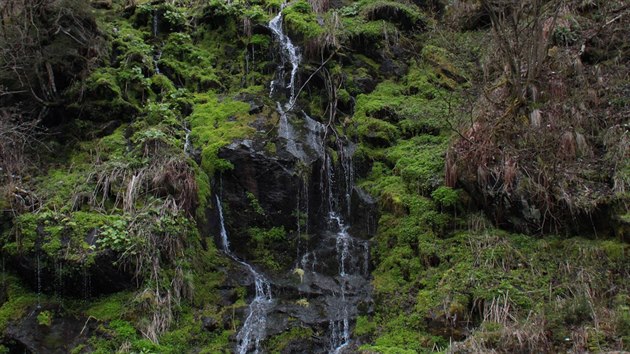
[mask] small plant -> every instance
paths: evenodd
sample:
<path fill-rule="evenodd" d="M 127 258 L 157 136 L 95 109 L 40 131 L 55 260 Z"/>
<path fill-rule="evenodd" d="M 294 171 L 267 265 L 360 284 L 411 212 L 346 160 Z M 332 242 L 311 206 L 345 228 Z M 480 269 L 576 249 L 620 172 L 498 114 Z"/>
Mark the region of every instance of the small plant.
<path fill-rule="evenodd" d="M 302 298 L 298 300 L 297 299 L 296 304 L 300 306 L 305 307 L 305 308 L 310 306 L 310 304 L 306 298 Z"/>
<path fill-rule="evenodd" d="M 553 33 L 553 39 L 556 44 L 564 46 L 570 46 L 574 44 L 579 38 L 578 34 L 571 29 L 570 27 L 566 27 L 562 26 L 555 29 Z"/>
<path fill-rule="evenodd" d="M 247 192 L 246 194 L 251 206 L 256 213 L 260 215 L 265 215 L 265 211 L 260 204 L 258 200 L 254 194 L 250 192 Z"/>
<path fill-rule="evenodd" d="M 300 278 L 300 283 L 304 282 L 303 281 L 304 273 L 305 273 L 303 269 L 299 268 L 295 268 L 293 271 L 293 274 L 297 274 Z"/>
<path fill-rule="evenodd" d="M 122 220 L 116 220 L 110 225 L 104 226 L 100 234 L 100 238 L 95 242 L 102 248 L 107 248 L 111 249 L 115 251 L 124 251 L 128 249 L 132 246 L 132 242 L 129 234 L 126 229 L 127 225 L 126 221 Z"/>
<path fill-rule="evenodd" d="M 439 204 L 444 207 L 452 207 L 457 203 L 458 199 L 458 195 L 457 191 L 449 187 L 441 186 L 431 193 L 431 197 Z"/>
<path fill-rule="evenodd" d="M 42 326 L 50 327 L 52 323 L 53 315 L 51 312 L 46 310 L 41 312 L 37 315 L 37 320 L 39 325 Z"/>

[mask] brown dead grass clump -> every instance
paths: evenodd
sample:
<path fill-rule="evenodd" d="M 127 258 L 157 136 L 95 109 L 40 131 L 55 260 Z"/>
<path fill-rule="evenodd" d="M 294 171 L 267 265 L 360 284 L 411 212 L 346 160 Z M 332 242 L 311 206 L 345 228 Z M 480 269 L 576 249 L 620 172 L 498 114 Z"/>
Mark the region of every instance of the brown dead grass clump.
<path fill-rule="evenodd" d="M 510 0 L 487 0 L 486 9 L 492 17 L 493 37 L 489 52 L 500 52 L 501 56 L 487 56 L 488 63 L 483 63 L 485 81 L 479 84 L 480 94 L 473 105 L 471 122 L 459 127 L 459 137 L 446 155 L 445 176 L 449 186 L 461 185 L 483 204 L 501 225 L 515 227 L 520 231 L 531 233 L 553 232 L 574 227 L 593 231 L 591 222 L 605 205 L 618 202 L 624 196 L 618 192 L 627 190 L 629 150 L 626 122 L 630 113 L 627 86 L 630 65 L 625 47 L 614 47 L 617 34 L 624 33 L 630 38 L 630 10 L 619 1 L 607 2 L 605 6 L 584 10 L 567 3 L 528 1 L 509 11 L 520 11 L 521 16 L 514 20 L 505 6 Z M 597 30 L 614 34 L 608 47 L 604 39 L 597 36 Z M 590 55 L 589 45 L 596 47 L 600 56 L 596 64 Z M 525 222 L 518 225 L 509 220 L 516 212 Z M 525 200 L 533 212 L 524 212 L 520 206 Z M 540 43 L 530 42 L 539 36 Z M 540 27 L 531 21 L 541 21 Z M 601 42 L 588 42 L 598 38 Z M 527 34 L 532 38 L 520 38 Z M 578 186 L 588 186 L 588 190 Z"/>

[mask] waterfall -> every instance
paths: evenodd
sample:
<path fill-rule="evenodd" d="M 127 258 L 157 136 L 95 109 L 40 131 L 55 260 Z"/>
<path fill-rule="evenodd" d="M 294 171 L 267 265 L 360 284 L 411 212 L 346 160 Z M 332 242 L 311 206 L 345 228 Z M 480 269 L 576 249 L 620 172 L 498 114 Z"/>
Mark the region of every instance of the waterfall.
<path fill-rule="evenodd" d="M 280 115 L 278 130 L 278 135 L 283 138 L 287 141 L 286 150 L 295 156 L 301 156 L 302 152 L 298 148 L 296 142 L 296 134 L 294 129 L 291 125 L 288 120 L 287 114 L 278 101 L 277 104 L 277 110 Z"/>
<path fill-rule="evenodd" d="M 352 156 L 355 150 L 355 145 L 349 145 L 348 147 L 344 147 L 342 139 L 338 139 L 338 148 L 339 156 L 341 163 L 341 167 L 344 174 L 344 178 L 346 210 L 347 215 L 351 215 L 351 200 L 352 192 L 354 185 L 354 166 L 352 160 Z"/>
<path fill-rule="evenodd" d="M 252 275 L 255 281 L 255 297 L 249 305 L 248 314 L 242 328 L 237 334 L 237 345 L 236 352 L 240 354 L 253 353 L 260 353 L 260 342 L 265 338 L 267 315 L 273 302 L 270 283 L 263 275 L 259 273 L 249 264 L 239 259 L 230 249 L 230 245 L 224 219 L 221 200 L 216 195 L 216 203 L 219 214 L 220 226 L 221 245 L 223 252 L 235 261 L 245 267 Z"/>
<path fill-rule="evenodd" d="M 155 74 L 161 74 L 158 63 L 161 58 L 162 54 L 162 50 L 160 49 L 158 49 L 155 54 L 153 58 L 154 68 Z"/>
<path fill-rule="evenodd" d="M 154 11 L 153 17 L 152 20 L 152 32 L 154 37 L 157 37 L 158 35 L 158 15 L 157 11 Z"/>
<path fill-rule="evenodd" d="M 190 155 L 191 151 L 190 135 L 191 131 L 189 128 L 185 127 L 184 126 L 185 133 L 186 131 L 185 138 L 184 147 L 183 149 L 185 154 Z"/>
<path fill-rule="evenodd" d="M 284 32 L 282 26 L 282 10 L 286 4 L 283 4 L 277 15 L 269 22 L 269 26 L 280 45 L 283 61 L 288 60 L 292 66 L 289 84 L 285 87 L 290 90 L 290 97 L 288 102 L 285 106 L 285 110 L 291 110 L 295 104 L 296 94 L 295 80 L 301 59 L 301 55 L 299 54 L 298 49 Z M 277 83 L 274 79 L 271 83 L 270 95 L 273 95 L 274 88 Z M 284 84 L 282 66 L 280 66 L 279 75 L 280 79 Z"/>
<path fill-rule="evenodd" d="M 348 290 L 352 288 L 352 281 L 361 277 L 365 278 L 369 276 L 369 245 L 367 241 L 357 239 L 350 235 L 348 226 L 345 222 L 341 210 L 341 206 L 335 195 L 334 187 L 335 181 L 334 168 L 330 157 L 327 153 L 322 171 L 321 195 L 327 196 L 328 228 L 334 237 L 335 249 L 337 258 L 339 291 L 336 296 L 338 300 L 329 310 L 330 318 L 329 322 L 330 330 L 329 353 L 340 353 L 351 343 L 350 318 L 350 310 L 353 303 L 348 296 Z M 339 187 L 340 194 L 344 194 L 348 216 L 350 211 L 350 196 L 353 186 L 354 172 L 352 162 L 353 145 L 346 149 L 342 144 L 338 144 L 338 150 L 340 161 L 340 168 L 343 175 L 343 188 Z"/>
<path fill-rule="evenodd" d="M 328 317 L 330 332 L 327 351 L 331 353 L 340 353 L 351 344 L 350 321 L 357 312 L 356 308 L 358 293 L 367 287 L 369 273 L 368 242 L 354 238 L 349 233 L 349 228 L 343 217 L 351 215 L 351 198 L 354 185 L 354 172 L 352 157 L 355 147 L 351 144 L 345 144 L 338 138 L 338 152 L 342 182 L 343 187 L 335 188 L 334 168 L 331 156 L 326 152 L 325 133 L 328 128 L 303 112 L 304 134 L 298 135 L 288 119 L 288 113 L 293 110 L 297 100 L 296 77 L 301 59 L 298 49 L 283 31 L 282 24 L 282 12 L 283 4 L 279 13 L 268 23 L 280 47 L 282 63 L 278 67 L 276 75 L 270 86 L 270 97 L 274 97 L 275 88 L 284 89 L 289 97 L 288 102 L 283 105 L 277 101 L 277 110 L 280 116 L 278 128 L 278 136 L 286 141 L 286 151 L 309 165 L 317 160 L 323 161 L 320 189 L 322 200 L 322 210 L 328 217 L 327 227 L 322 231 L 326 236 L 318 248 L 331 250 L 335 254 L 338 271 L 334 277 L 338 285 L 326 295 L 329 300 L 325 309 Z M 316 272 L 318 250 L 304 250 L 303 256 L 299 257 L 300 249 L 298 245 L 298 258 L 302 271 Z M 284 65 L 287 61 L 291 63 L 291 71 L 289 83 L 285 81 Z M 298 199 L 298 233 L 301 233 L 299 216 L 300 204 Z M 336 191 L 343 200 L 336 200 Z M 335 248 L 325 248 L 330 243 Z M 304 189 L 308 198 L 308 188 Z M 308 215 L 308 199 L 306 205 Z"/>

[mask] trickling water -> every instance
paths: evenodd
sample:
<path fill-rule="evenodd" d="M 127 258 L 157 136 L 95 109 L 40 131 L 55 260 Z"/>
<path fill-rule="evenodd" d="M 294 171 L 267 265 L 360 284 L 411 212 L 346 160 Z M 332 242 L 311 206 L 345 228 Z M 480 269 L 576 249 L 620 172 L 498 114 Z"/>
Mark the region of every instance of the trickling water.
<path fill-rule="evenodd" d="M 290 124 L 286 113 L 279 102 L 277 102 L 277 110 L 280 114 L 280 118 L 278 130 L 279 137 L 286 139 L 287 143 L 286 149 L 293 155 L 298 157 L 303 155 L 301 151 L 298 148 L 296 142 L 296 134 L 294 128 Z"/>
<path fill-rule="evenodd" d="M 296 77 L 301 59 L 298 49 L 284 32 L 282 26 L 282 12 L 283 4 L 279 13 L 268 24 L 281 48 L 282 64 L 278 66 L 278 72 L 271 83 L 270 96 L 274 97 L 274 90 L 279 87 L 288 91 L 289 99 L 286 104 L 277 103 L 277 110 L 280 115 L 278 136 L 286 140 L 286 151 L 308 164 L 318 159 L 324 160 L 320 182 L 320 194 L 323 198 L 322 211 L 328 215 L 328 225 L 325 231 L 329 236 L 326 241 L 334 241 L 338 268 L 336 279 L 339 285 L 330 295 L 331 301 L 326 310 L 329 316 L 330 334 L 328 352 L 339 353 L 350 344 L 350 312 L 356 313 L 355 305 L 357 277 L 368 276 L 368 243 L 354 238 L 349 234 L 342 215 L 346 213 L 350 216 L 354 173 L 352 162 L 354 147 L 350 145 L 345 146 L 339 141 L 339 154 L 343 176 L 343 187 L 337 190 L 342 193 L 346 209 L 342 211 L 339 201 L 334 197 L 333 185 L 335 185 L 332 158 L 327 154 L 323 136 L 327 128 L 304 113 L 304 134 L 297 135 L 295 130 L 289 121 L 287 113 L 293 109 L 297 99 L 296 84 Z M 315 273 L 317 262 L 317 250 L 302 254 L 299 262 L 302 270 Z M 291 62 L 291 70 L 290 81 L 286 83 L 283 64 Z M 353 258 L 355 252 L 359 258 L 363 254 L 363 260 Z M 300 204 L 298 200 L 298 220 L 300 212 Z M 298 234 L 302 231 L 298 221 Z M 305 195 L 308 196 L 308 189 L 305 187 Z M 306 209 L 309 201 L 305 201 Z"/>
<path fill-rule="evenodd" d="M 185 132 L 186 132 L 185 136 L 184 151 L 187 155 L 190 155 L 191 151 L 190 134 L 191 132 L 189 128 L 185 127 L 184 128 Z"/>
<path fill-rule="evenodd" d="M 273 302 L 270 283 L 263 275 L 259 273 L 249 264 L 241 260 L 232 253 L 230 249 L 228 236 L 224 220 L 221 201 L 216 195 L 216 203 L 219 214 L 220 224 L 221 246 L 225 254 L 246 268 L 251 273 L 254 278 L 255 284 L 255 297 L 249 306 L 249 312 L 242 328 L 237 334 L 237 347 L 236 352 L 240 354 L 253 353 L 260 353 L 260 343 L 265 337 L 267 314 L 270 309 Z"/>
<path fill-rule="evenodd" d="M 304 123 L 307 130 L 307 134 L 305 138 L 305 141 L 308 147 L 316 153 L 318 157 L 324 157 L 325 153 L 324 145 L 323 136 L 326 130 L 326 126 L 319 122 L 313 119 L 304 112 L 302 112 L 304 116 Z"/>
<path fill-rule="evenodd" d="M 306 252 L 302 257 L 300 262 L 301 266 L 301 270 L 302 269 L 306 271 L 309 270 L 314 273 L 315 273 L 317 264 L 317 258 L 315 253 L 313 252 Z M 310 270 L 309 267 L 309 261 L 310 263 Z"/>
<path fill-rule="evenodd" d="M 356 313 L 356 301 L 352 299 L 356 294 L 357 279 L 369 277 L 369 242 L 356 238 L 349 234 L 349 227 L 344 220 L 344 216 L 341 211 L 342 205 L 341 201 L 337 199 L 335 191 L 339 191 L 344 195 L 348 214 L 350 210 L 350 196 L 353 188 L 354 172 L 352 164 L 353 145 L 344 146 L 340 142 L 338 149 L 341 170 L 343 179 L 341 185 L 335 182 L 335 171 L 330 155 L 326 154 L 322 170 L 320 193 L 327 198 L 326 203 L 328 214 L 328 230 L 334 238 L 335 251 L 337 255 L 339 292 L 335 295 L 335 300 L 329 310 L 330 335 L 329 348 L 329 353 L 340 353 L 351 344 L 351 333 L 350 328 L 351 312 Z"/>
<path fill-rule="evenodd" d="M 367 241 L 366 241 L 364 242 L 363 243 L 363 273 L 365 277 L 369 276 L 369 245 Z"/>
<path fill-rule="evenodd" d="M 298 49 L 284 32 L 282 26 L 283 21 L 282 14 L 282 10 L 286 4 L 285 2 L 276 16 L 269 22 L 269 26 L 275 36 L 281 47 L 283 61 L 288 60 L 292 66 L 289 84 L 285 87 L 290 90 L 290 97 L 288 102 L 285 106 L 286 110 L 291 110 L 296 100 L 295 80 L 301 58 Z M 274 86 L 277 84 L 275 80 L 271 82 L 271 94 L 273 94 Z M 280 66 L 279 74 L 280 80 L 283 80 L 283 71 Z"/>
<path fill-rule="evenodd" d="M 158 63 L 162 55 L 162 50 L 160 49 L 158 49 L 155 54 L 153 60 L 154 64 L 154 68 L 155 74 L 159 74 L 161 73 L 159 68 Z"/>
<path fill-rule="evenodd" d="M 40 299 L 42 291 L 41 267 L 40 260 L 40 256 L 38 252 L 37 257 L 37 308 L 40 309 L 41 307 L 41 303 Z"/>
<path fill-rule="evenodd" d="M 153 15 L 152 22 L 152 26 L 153 36 L 156 37 L 157 37 L 158 33 L 158 14 L 156 10 Z"/>
<path fill-rule="evenodd" d="M 338 150 L 341 163 L 342 171 L 344 175 L 344 180 L 346 208 L 347 215 L 351 215 L 351 202 L 352 190 L 354 186 L 354 166 L 352 160 L 352 156 L 355 149 L 354 145 L 349 145 L 345 148 L 341 139 L 338 139 Z"/>

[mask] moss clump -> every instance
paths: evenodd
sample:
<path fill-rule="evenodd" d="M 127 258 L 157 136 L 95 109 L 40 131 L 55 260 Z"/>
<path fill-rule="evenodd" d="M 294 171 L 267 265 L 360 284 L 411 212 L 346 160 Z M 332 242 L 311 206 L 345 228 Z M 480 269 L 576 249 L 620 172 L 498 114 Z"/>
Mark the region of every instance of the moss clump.
<path fill-rule="evenodd" d="M 309 339 L 313 334 L 313 330 L 310 328 L 294 327 L 289 330 L 274 336 L 267 340 L 267 343 L 265 343 L 265 347 L 269 348 L 272 353 L 280 353 L 293 342 L 298 341 Z"/>
<path fill-rule="evenodd" d="M 255 119 L 249 113 L 249 104 L 227 98 L 220 101 L 216 95 L 210 94 L 203 94 L 196 97 L 195 101 L 196 105 L 189 119 L 191 123 L 193 139 L 202 146 L 202 167 L 208 176 L 213 176 L 215 172 L 229 168 L 231 167 L 228 162 L 218 158 L 218 152 L 220 148 L 227 145 L 236 139 L 243 138 L 254 133 L 254 129 L 248 125 Z"/>
<path fill-rule="evenodd" d="M 122 318 L 126 312 L 128 304 L 131 300 L 131 294 L 126 292 L 122 292 L 113 294 L 92 302 L 89 307 L 84 312 L 86 316 L 93 317 L 99 321 L 106 322 Z"/>
<path fill-rule="evenodd" d="M 37 316 L 37 321 L 40 326 L 50 327 L 52 325 L 53 315 L 51 312 L 46 310 L 47 311 L 41 311 Z"/>
<path fill-rule="evenodd" d="M 296 36 L 307 40 L 316 38 L 323 33 L 323 27 L 318 23 L 316 15 L 312 10 L 311 5 L 305 0 L 299 0 L 294 2 L 293 2 L 283 10 L 283 19 L 290 32 L 292 37 Z"/>
<path fill-rule="evenodd" d="M 4 273 L 5 278 L 3 282 L 2 287 L 6 293 L 6 300 L 0 307 L 0 332 L 3 334 L 7 327 L 12 321 L 16 321 L 27 315 L 28 309 L 33 307 L 38 303 L 38 299 L 37 295 L 26 290 L 22 285 L 19 278 Z"/>
<path fill-rule="evenodd" d="M 372 320 L 365 316 L 359 316 L 357 318 L 355 327 L 354 332 L 357 336 L 363 336 L 370 335 L 374 333 L 377 327 L 377 324 Z"/>
<path fill-rule="evenodd" d="M 391 1 L 377 0 L 375 1 L 363 1 L 364 5 L 361 7 L 360 14 L 369 20 L 382 20 L 398 24 L 401 29 L 408 30 L 414 28 L 421 28 L 426 26 L 428 22 L 428 18 L 414 5 Z"/>
<path fill-rule="evenodd" d="M 250 228 L 248 231 L 254 246 L 254 255 L 257 262 L 267 269 L 273 271 L 277 271 L 281 270 L 281 265 L 290 263 L 286 256 L 286 249 L 291 247 L 291 243 L 287 241 L 287 233 L 283 227 L 275 227 L 270 229 Z"/>
<path fill-rule="evenodd" d="M 189 34 L 181 33 L 172 33 L 169 36 L 158 64 L 170 80 L 184 86 L 193 91 L 198 90 L 216 89 L 222 87 L 221 81 L 213 69 L 216 61 L 215 55 L 201 46 L 193 44 L 192 38 Z"/>

